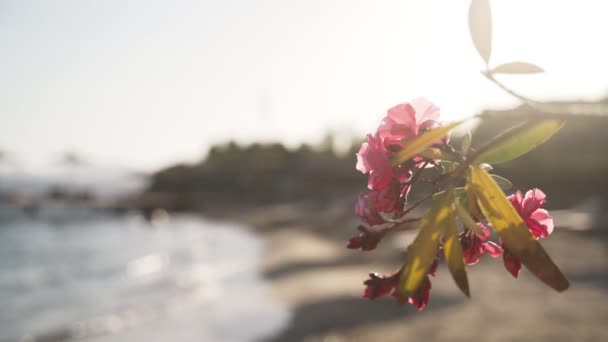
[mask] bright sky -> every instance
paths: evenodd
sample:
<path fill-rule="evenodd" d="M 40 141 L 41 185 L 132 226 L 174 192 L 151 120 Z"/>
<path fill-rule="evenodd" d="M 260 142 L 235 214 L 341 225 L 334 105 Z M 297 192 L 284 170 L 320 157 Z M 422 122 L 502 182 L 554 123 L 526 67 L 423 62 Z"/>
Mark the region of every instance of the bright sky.
<path fill-rule="evenodd" d="M 304 141 L 317 141 L 329 130 L 350 130 L 360 134 L 374 130 L 388 106 L 422 95 L 439 105 L 446 120 L 471 115 L 485 106 L 502 107 L 516 103 L 478 74 L 483 65 L 470 42 L 467 23 L 469 0 L 330 1 L 324 0 L 109 1 L 44 1 L 0 1 L 0 148 L 28 165 L 42 165 L 71 150 L 90 160 L 148 169 L 179 161 L 197 161 L 212 143 L 233 139 L 244 142 L 280 140 L 292 145 Z M 606 43 L 608 2 L 593 0 L 536 1 L 522 0 L 493 0 L 494 30 L 493 64 L 523 59 L 540 65 L 548 71 L 541 76 L 506 76 L 502 80 L 521 92 L 544 99 L 564 97 L 595 99 L 608 93 L 608 47 Z"/>

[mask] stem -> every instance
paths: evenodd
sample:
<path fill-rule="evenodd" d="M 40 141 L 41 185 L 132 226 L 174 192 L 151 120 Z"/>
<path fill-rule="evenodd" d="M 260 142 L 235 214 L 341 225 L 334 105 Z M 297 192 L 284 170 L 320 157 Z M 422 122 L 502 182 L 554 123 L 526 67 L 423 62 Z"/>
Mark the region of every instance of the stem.
<path fill-rule="evenodd" d="M 388 228 L 390 231 L 397 230 L 403 231 L 410 230 L 417 228 L 418 227 L 412 226 L 407 226 L 408 223 L 411 223 L 416 222 L 422 220 L 422 219 L 423 218 L 420 217 L 416 218 L 411 218 L 400 222 L 389 228 Z"/>
<path fill-rule="evenodd" d="M 481 72 L 486 78 L 507 93 L 523 102 L 527 106 L 541 114 L 552 117 L 565 118 L 571 118 L 572 115 L 580 114 L 584 114 L 597 116 L 608 115 L 608 105 L 603 104 L 581 103 L 576 103 L 576 108 L 571 108 L 558 104 L 552 104 L 544 103 L 523 95 L 515 91 L 496 79 L 489 69 Z M 478 117 L 482 117 L 482 115 L 478 115 Z"/>
<path fill-rule="evenodd" d="M 416 217 L 418 218 L 412 218 L 401 221 L 393 221 L 391 226 L 386 227 L 382 229 L 383 233 L 385 234 L 395 230 L 409 230 L 417 228 L 418 227 L 408 227 L 407 224 L 419 221 L 423 218 L 420 217 Z"/>
<path fill-rule="evenodd" d="M 496 79 L 492 73 L 488 70 L 481 73 L 492 82 L 494 83 L 500 88 L 512 96 L 520 100 L 531 107 L 536 109 L 540 104 L 539 102 L 520 94 L 509 88 L 504 84 Z M 543 111 L 540 108 L 539 111 Z"/>
<path fill-rule="evenodd" d="M 422 166 L 417 173 L 413 175 L 413 177 L 406 183 L 410 186 L 411 186 L 416 183 L 422 174 L 426 167 L 429 163 L 429 161 L 426 161 Z"/>
<path fill-rule="evenodd" d="M 414 209 L 429 199 L 432 198 L 433 194 L 430 194 L 419 200 L 415 202 L 414 203 L 414 204 L 403 212 L 400 216 L 401 217 L 405 216 L 406 215 Z M 400 221 L 397 223 L 406 222 L 404 221 Z"/>

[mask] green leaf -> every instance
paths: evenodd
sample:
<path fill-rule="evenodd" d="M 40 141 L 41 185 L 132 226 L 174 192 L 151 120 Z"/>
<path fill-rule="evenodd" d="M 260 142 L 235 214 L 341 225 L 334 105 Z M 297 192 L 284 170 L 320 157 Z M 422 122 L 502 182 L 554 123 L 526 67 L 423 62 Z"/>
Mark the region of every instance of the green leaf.
<path fill-rule="evenodd" d="M 457 198 L 458 198 L 462 197 L 465 193 L 465 188 L 463 187 L 456 187 L 451 190 L 454 192 L 454 196 Z M 437 192 L 433 194 L 432 198 L 434 201 L 436 200 L 445 194 L 447 190 L 442 191 L 438 192 Z"/>
<path fill-rule="evenodd" d="M 475 47 L 482 59 L 488 64 L 491 56 L 492 46 L 492 21 L 490 4 L 488 0 L 472 0 L 469 10 L 469 28 L 471 37 Z"/>
<path fill-rule="evenodd" d="M 517 61 L 499 65 L 494 68 L 490 70 L 490 74 L 526 74 L 543 73 L 544 69 L 534 64 L 523 62 Z"/>
<path fill-rule="evenodd" d="M 475 165 L 470 165 L 467 183 L 474 192 L 481 210 L 485 216 L 491 223 L 493 228 L 502 238 L 507 249 L 516 257 L 535 275 L 546 284 L 560 292 L 566 290 L 569 286 L 569 282 L 554 263 L 540 244 L 529 231 L 527 226 L 496 183 L 486 171 Z"/>
<path fill-rule="evenodd" d="M 444 159 L 444 155 L 443 154 L 439 149 L 435 148 L 427 148 L 418 154 L 422 157 L 426 159 L 433 160 L 439 160 Z"/>
<path fill-rule="evenodd" d="M 475 221 L 469 213 L 467 209 L 460 204 L 458 200 L 456 203 L 456 208 L 455 206 L 457 216 L 459 217 L 462 222 L 468 229 L 473 231 L 474 232 L 478 235 L 482 236 L 484 235 L 482 231 L 476 223 Z"/>
<path fill-rule="evenodd" d="M 564 125 L 564 121 L 557 119 L 549 119 L 532 123 L 528 123 L 517 126 L 505 132 L 498 136 L 475 158 L 477 163 L 484 163 L 497 164 L 507 162 L 516 158 L 526 153 L 545 142 L 559 130 Z"/>
<path fill-rule="evenodd" d="M 513 185 L 509 180 L 503 177 L 493 174 L 491 176 L 493 179 L 502 190 L 505 191 L 511 189 Z"/>
<path fill-rule="evenodd" d="M 446 160 L 442 160 L 438 163 L 441 165 L 443 171 L 442 173 L 444 174 L 456 170 L 459 165 L 459 163 L 457 162 Z"/>
<path fill-rule="evenodd" d="M 451 274 L 456 284 L 467 297 L 470 297 L 470 293 L 463 255 L 462 246 L 458 238 L 456 219 L 455 218 L 453 210 L 447 220 L 444 237 L 444 243 L 443 247 L 445 259 Z"/>
<path fill-rule="evenodd" d="M 459 121 L 448 125 L 439 127 L 426 132 L 419 136 L 415 139 L 407 144 L 404 149 L 400 151 L 393 161 L 393 165 L 398 165 L 411 158 L 419 154 L 430 146 L 436 143 L 440 139 L 447 135 L 449 131 L 462 123 L 464 121 Z"/>
<path fill-rule="evenodd" d="M 398 293 L 401 298 L 406 298 L 414 294 L 418 289 L 427 273 L 437 254 L 438 247 L 440 238 L 454 212 L 454 197 L 452 191 L 447 191 L 436 200 L 431 208 L 424 217 L 421 222 L 420 230 L 414 241 L 409 247 L 405 263 L 399 282 Z"/>
<path fill-rule="evenodd" d="M 472 136 L 470 132 L 467 132 L 463 137 L 461 145 L 461 151 L 463 155 L 466 155 L 470 148 L 472 140 Z"/>
<path fill-rule="evenodd" d="M 477 198 L 473 188 L 472 190 L 471 183 L 467 181 L 465 184 L 465 195 L 461 202 L 466 209 L 466 213 L 470 215 L 473 219 L 475 223 L 485 218 L 479 207 L 477 203 Z"/>

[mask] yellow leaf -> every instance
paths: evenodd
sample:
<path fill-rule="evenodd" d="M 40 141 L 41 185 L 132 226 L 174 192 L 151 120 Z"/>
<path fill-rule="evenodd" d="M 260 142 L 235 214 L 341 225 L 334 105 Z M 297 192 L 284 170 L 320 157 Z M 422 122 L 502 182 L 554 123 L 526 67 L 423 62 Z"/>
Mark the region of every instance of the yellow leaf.
<path fill-rule="evenodd" d="M 454 123 L 444 126 L 439 127 L 426 132 L 419 136 L 415 139 L 407 144 L 404 149 L 399 152 L 393 161 L 393 165 L 398 165 L 411 158 L 421 153 L 428 147 L 432 145 L 442 138 L 448 134 L 450 130 L 461 124 L 464 121 L 459 121 Z"/>
<path fill-rule="evenodd" d="M 454 208 L 454 197 L 452 191 L 446 191 L 443 195 L 438 198 L 422 220 L 419 233 L 414 241 L 410 246 L 408 250 L 406 259 L 399 283 L 399 294 L 401 298 L 409 297 L 415 293 L 426 275 L 436 256 L 440 237 L 453 214 Z"/>
<path fill-rule="evenodd" d="M 470 298 L 470 293 L 463 255 L 462 246 L 458 238 L 456 221 L 453 210 L 446 223 L 445 232 L 444 236 L 445 240 L 443 247 L 444 251 L 444 255 L 449 269 L 452 276 L 457 285 L 466 296 Z"/>
<path fill-rule="evenodd" d="M 518 213 L 508 200 L 500 188 L 487 172 L 478 166 L 471 165 L 469 171 L 467 183 L 475 194 L 481 211 L 492 224 L 493 228 L 502 238 L 507 249 L 515 256 L 534 274 L 543 282 L 560 292 L 566 290 L 569 286 L 569 282 L 548 255 L 540 244 L 532 235 Z"/>
<path fill-rule="evenodd" d="M 462 202 L 470 215 L 475 221 L 481 221 L 484 217 L 480 210 L 480 209 L 477 203 L 477 199 L 475 194 L 471 186 L 470 182 L 465 182 L 465 196 L 463 198 Z"/>

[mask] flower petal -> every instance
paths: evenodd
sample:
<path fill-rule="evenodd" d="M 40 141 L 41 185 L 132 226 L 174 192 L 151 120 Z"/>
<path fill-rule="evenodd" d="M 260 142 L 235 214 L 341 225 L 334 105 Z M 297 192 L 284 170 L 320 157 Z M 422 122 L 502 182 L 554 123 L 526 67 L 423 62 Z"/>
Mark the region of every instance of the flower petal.
<path fill-rule="evenodd" d="M 360 193 L 358 200 L 355 207 L 355 211 L 357 216 L 361 218 L 365 222 L 370 225 L 378 225 L 384 223 L 384 221 L 378 212 L 376 208 L 374 203 L 369 199 L 367 195 Z"/>
<path fill-rule="evenodd" d="M 477 235 L 480 239 L 481 241 L 485 241 L 491 236 L 491 232 L 482 224 L 481 223 L 477 223 L 477 225 L 480 229 L 481 232 L 483 232 L 483 235 Z"/>
<path fill-rule="evenodd" d="M 506 250 L 504 250 L 503 255 L 503 260 L 505 267 L 513 276 L 513 277 L 517 278 L 520 272 L 521 268 L 521 263 L 519 259 L 518 259 Z"/>
<path fill-rule="evenodd" d="M 489 241 L 490 242 L 484 242 L 482 245 L 483 250 L 488 254 L 494 258 L 499 257 L 502 253 L 502 248 L 493 242 Z"/>
<path fill-rule="evenodd" d="M 389 109 L 387 113 L 387 117 L 393 120 L 395 123 L 406 126 L 411 132 L 415 131 L 412 129 L 416 127 L 416 109 L 410 103 L 404 102 L 393 107 Z"/>
<path fill-rule="evenodd" d="M 520 213 L 522 217 L 528 217 L 535 211 L 541 207 L 546 203 L 546 195 L 539 189 L 535 188 L 526 192 L 525 196 L 522 203 L 522 210 Z"/>
<path fill-rule="evenodd" d="M 365 174 L 371 171 L 371 166 L 367 158 L 367 157 L 369 153 L 370 147 L 368 142 L 364 142 L 361 146 L 358 153 L 356 154 L 357 158 L 357 160 L 356 169 L 360 171 L 361 173 Z"/>
<path fill-rule="evenodd" d="M 369 279 L 364 282 L 364 284 L 366 287 L 363 294 L 363 298 L 368 299 L 375 299 L 387 296 L 394 292 L 394 290 L 397 285 L 400 272 L 389 276 L 379 275 L 377 273 L 373 273 L 369 274 Z"/>
<path fill-rule="evenodd" d="M 368 179 L 368 187 L 373 190 L 379 190 L 387 186 L 393 178 L 393 170 L 389 159 L 385 152 L 381 147 L 379 143 L 379 138 L 367 134 L 367 141 L 363 143 L 357 155 L 357 161 L 356 168 L 364 174 L 369 173 L 370 175 Z"/>
<path fill-rule="evenodd" d="M 415 111 L 415 117 L 417 125 L 419 126 L 428 121 L 431 121 L 436 123 L 439 119 L 440 113 L 438 107 L 426 99 L 427 98 L 419 97 L 412 100 L 411 104 Z M 429 126 L 425 128 L 430 128 Z"/>
<path fill-rule="evenodd" d="M 478 244 L 473 243 L 466 248 L 463 245 L 463 255 L 466 265 L 473 265 L 479 262 L 481 255 L 482 249 L 481 251 L 481 246 Z"/>
<path fill-rule="evenodd" d="M 348 249 L 358 249 L 362 247 L 362 245 L 363 237 L 360 235 L 356 236 L 355 236 L 350 239 L 349 240 L 347 246 Z"/>
<path fill-rule="evenodd" d="M 425 279 L 416 293 L 412 296 L 408 297 L 408 302 L 416 307 L 419 312 L 427 305 L 429 301 L 431 288 L 431 284 L 430 280 L 428 276 L 426 276 Z"/>
<path fill-rule="evenodd" d="M 511 195 L 507 197 L 507 198 L 511 203 L 516 210 L 520 215 L 521 217 L 522 210 L 522 206 L 523 198 L 522 194 L 518 189 L 518 191 Z"/>
<path fill-rule="evenodd" d="M 537 238 L 544 238 L 548 236 L 549 234 L 547 227 L 532 219 L 525 219 L 524 221 L 528 227 L 529 230 L 532 235 Z"/>

